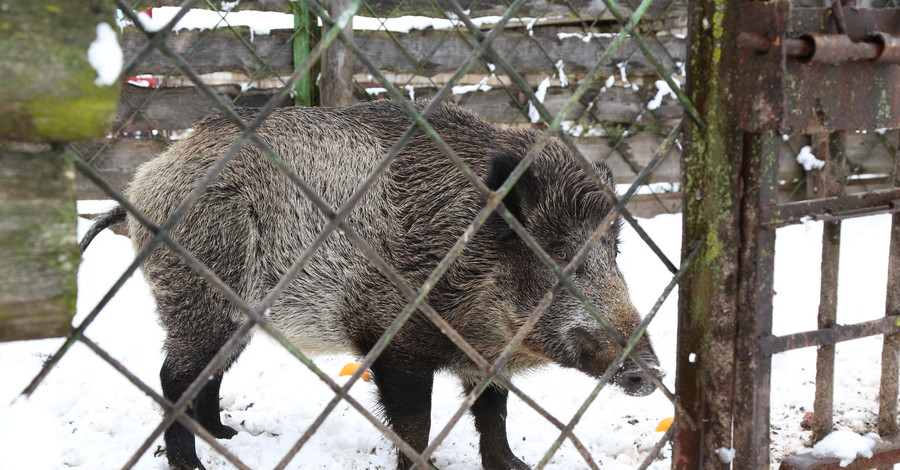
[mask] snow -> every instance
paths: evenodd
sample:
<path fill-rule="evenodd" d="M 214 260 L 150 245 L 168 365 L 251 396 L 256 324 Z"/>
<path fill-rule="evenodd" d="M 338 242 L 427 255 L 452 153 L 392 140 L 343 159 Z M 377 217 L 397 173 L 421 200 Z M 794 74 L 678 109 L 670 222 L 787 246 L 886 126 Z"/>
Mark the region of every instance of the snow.
<path fill-rule="evenodd" d="M 103 22 L 96 25 L 96 38 L 89 46 L 87 53 L 87 58 L 89 63 L 97 73 L 97 77 L 94 82 L 96 86 L 110 86 L 116 83 L 123 66 L 123 53 L 117 39 L 116 34 L 112 27 L 107 23 Z"/>
<path fill-rule="evenodd" d="M 478 84 L 468 85 L 459 85 L 452 87 L 451 92 L 455 95 L 459 95 L 481 91 L 484 92 L 492 90 L 492 86 L 486 84 L 490 80 L 490 76 L 484 76 Z"/>
<path fill-rule="evenodd" d="M 617 35 L 613 33 L 574 33 L 557 33 L 557 39 L 562 40 L 573 38 L 578 39 L 585 43 L 589 43 L 593 38 L 613 38 Z"/>
<path fill-rule="evenodd" d="M 110 200 L 79 200 L 77 203 L 77 213 L 80 215 L 84 215 L 99 214 L 110 210 L 117 206 L 117 202 Z"/>
<path fill-rule="evenodd" d="M 0 410 L 0 442 L 6 449 L 15 449 L 15 452 L 4 452 L 0 458 L 0 468 L 8 469 L 19 468 L 53 468 L 59 466 L 62 459 L 60 451 L 64 437 L 61 435 L 56 416 L 26 398 L 20 397 L 8 406 Z M 40 435 L 40 439 L 33 438 Z"/>
<path fill-rule="evenodd" d="M 415 87 L 411 85 L 403 85 L 401 88 L 405 89 L 407 91 L 408 95 L 408 99 L 411 101 L 415 100 Z"/>
<path fill-rule="evenodd" d="M 721 462 L 725 464 L 730 464 L 734 460 L 735 454 L 735 450 L 730 448 L 718 448 L 714 451 L 716 455 Z"/>
<path fill-rule="evenodd" d="M 272 30 L 283 29 L 293 29 L 294 25 L 293 15 L 279 12 L 253 11 L 227 12 L 233 5 L 223 4 L 223 10 L 227 11 L 223 13 L 210 10 L 193 9 L 186 13 L 172 29 L 177 32 L 184 29 L 191 30 L 198 30 L 211 29 L 228 25 L 233 26 L 247 26 L 253 34 L 268 35 Z M 151 32 L 159 31 L 173 19 L 180 11 L 181 7 L 159 7 L 152 10 L 152 17 L 139 12 L 139 17 L 144 28 Z M 120 22 L 120 27 L 125 26 L 129 22 Z"/>
<path fill-rule="evenodd" d="M 657 92 L 653 99 L 647 104 L 647 110 L 653 110 L 658 109 L 662 102 L 663 98 L 667 95 L 673 99 L 677 99 L 677 96 L 674 92 L 670 87 L 666 81 L 662 80 L 655 81 L 655 85 L 657 88 Z"/>
<path fill-rule="evenodd" d="M 120 468 L 163 418 L 161 408 L 83 345 L 77 342 L 29 399 L 15 399 L 63 340 L 59 339 L 0 343 L 0 363 L 4 364 L 4 380 L 0 381 L 0 468 L 59 469 Z M 221 391 L 224 422 L 240 431 L 233 439 L 219 441 L 252 468 L 273 468 L 333 397 L 332 392 L 280 346 L 259 333 L 226 377 Z M 603 469 L 635 469 L 664 433 L 654 431 L 661 419 L 673 416 L 673 407 L 660 392 L 638 399 L 611 387 L 605 387 L 574 430 Z M 157 392 L 163 335 L 153 314 L 153 299 L 139 274 L 130 279 L 85 333 Z M 843 225 L 838 323 L 850 323 L 878 318 L 884 313 L 890 216 L 846 220 Z M 846 459 L 865 454 L 873 438 L 860 436 L 874 429 L 880 369 L 880 336 L 838 344 L 836 362 L 835 406 L 838 443 L 820 450 Z M 822 230 L 820 221 L 779 229 L 776 248 L 775 309 L 774 329 L 778 335 L 815 328 Z M 387 440 L 359 413 L 342 401 L 288 467 L 295 469 L 393 469 L 393 453 Z M 773 469 L 784 455 L 808 451 L 810 432 L 799 427 L 805 411 L 813 410 L 815 348 L 806 348 L 774 356 L 772 385 Z M 80 270 L 77 324 L 81 321 L 133 258 L 129 240 L 108 231 L 99 234 L 85 254 Z M 552 366 L 514 377 L 515 384 L 564 423 L 568 421 L 594 388 L 595 381 L 579 372 Z M 638 310 L 646 314 L 672 276 L 626 223 L 619 262 Z M 509 438 L 514 454 L 532 464 L 537 463 L 560 432 L 514 395 L 509 401 Z M 478 439 L 468 416 L 453 429 L 434 454 L 437 466 L 447 470 L 478 468 Z M 677 298 L 673 293 L 649 328 L 666 376 L 663 382 L 673 390 Z M 679 260 L 682 216 L 676 214 L 638 220 L 671 260 Z M 435 383 L 432 437 L 442 429 L 460 404 L 462 390 L 450 376 L 439 375 Z M 585 462 L 568 441 L 550 460 L 547 469 L 585 468 Z M 359 359 L 351 356 L 320 356 L 314 362 L 342 385 L 347 378 L 337 376 L 343 365 Z M 137 469 L 161 470 L 167 468 L 159 437 L 136 465 Z M 375 409 L 374 384 L 359 381 L 349 393 L 369 409 Z M 199 456 L 210 470 L 231 468 L 230 464 L 199 440 Z M 667 445 L 650 469 L 670 468 L 671 448 Z M 79 229 L 82 234 L 90 223 L 81 219 Z M 103 204 L 85 203 L 85 209 Z"/>
<path fill-rule="evenodd" d="M 372 96 L 376 96 L 383 93 L 387 93 L 387 89 L 382 87 L 369 87 L 371 88 L 366 88 L 365 90 L 368 94 Z"/>
<path fill-rule="evenodd" d="M 545 99 L 547 91 L 551 83 L 550 77 L 545 77 L 535 91 L 535 96 L 538 102 L 543 103 Z M 528 115 L 531 123 L 538 123 L 540 119 L 540 114 L 538 110 L 530 100 L 529 101 Z"/>
<path fill-rule="evenodd" d="M 657 182 L 639 186 L 635 188 L 634 195 L 640 195 L 655 194 L 676 192 L 680 191 L 680 182 Z M 618 194 L 622 195 L 629 189 L 630 185 L 626 184 L 617 184 L 617 190 Z"/>
<path fill-rule="evenodd" d="M 260 11 L 247 11 L 229 12 L 238 2 L 222 2 L 222 13 L 210 10 L 192 9 L 173 27 L 173 31 L 210 29 L 227 26 L 247 26 L 253 34 L 270 34 L 272 30 L 294 29 L 294 18 L 292 14 L 287 13 Z M 352 26 L 354 30 L 384 30 L 400 33 L 408 33 L 414 30 L 434 29 L 445 30 L 464 26 L 460 20 L 453 18 L 447 19 L 413 15 L 407 15 L 390 18 L 376 18 L 360 16 L 354 16 Z M 150 32 L 160 31 L 180 11 L 180 7 L 159 7 L 152 10 L 152 17 L 140 12 L 138 14 L 143 27 Z M 540 20 L 557 18 L 558 17 L 536 18 L 524 17 L 510 19 L 507 24 L 530 27 Z M 497 23 L 503 17 L 497 16 L 470 18 L 473 24 L 480 27 Z M 123 28 L 131 23 L 122 19 L 118 25 Z"/>
<path fill-rule="evenodd" d="M 631 82 L 628 77 L 626 68 L 627 66 L 627 62 L 620 62 L 615 64 L 619 71 L 620 76 L 622 83 L 623 81 L 623 86 L 629 86 L 633 91 L 637 91 L 639 88 L 636 84 Z"/>
<path fill-rule="evenodd" d="M 839 466 L 846 467 L 858 457 L 869 458 L 873 457 L 873 447 L 882 440 L 877 434 L 871 433 L 864 436 L 859 435 L 851 431 L 839 430 L 829 434 L 813 447 L 812 456 L 823 458 L 835 458 L 840 459 Z"/>
<path fill-rule="evenodd" d="M 819 159 L 813 154 L 810 146 L 803 146 L 796 157 L 796 162 L 802 166 L 805 171 L 817 170 L 823 168 L 825 164 L 825 161 Z"/>
<path fill-rule="evenodd" d="M 848 175 L 846 178 L 850 180 L 859 180 L 876 179 L 889 178 L 891 175 L 888 173 L 880 173 L 876 174 L 864 174 Z"/>
<path fill-rule="evenodd" d="M 555 64 L 557 71 L 557 76 L 559 80 L 559 84 L 561 87 L 565 87 L 569 85 L 568 79 L 564 71 L 564 67 L 565 65 L 564 61 L 560 59 Z"/>

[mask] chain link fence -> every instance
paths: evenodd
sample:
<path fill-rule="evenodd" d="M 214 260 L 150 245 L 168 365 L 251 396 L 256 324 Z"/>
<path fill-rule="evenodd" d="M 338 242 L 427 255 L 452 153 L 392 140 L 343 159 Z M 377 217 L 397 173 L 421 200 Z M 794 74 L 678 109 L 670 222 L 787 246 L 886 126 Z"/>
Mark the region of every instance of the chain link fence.
<path fill-rule="evenodd" d="M 684 119 L 702 124 L 701 114 L 683 92 L 687 52 L 688 5 L 680 0 L 530 2 L 380 1 L 321 4 L 317 2 L 244 1 L 231 4 L 206 1 L 156 2 L 118 0 L 127 85 L 123 91 L 113 132 L 108 138 L 65 146 L 78 166 L 80 199 L 114 199 L 154 235 L 113 286 L 81 322 L 26 390 L 30 395 L 76 342 L 87 346 L 159 405 L 166 416 L 120 466 L 131 468 L 150 452 L 166 428 L 176 422 L 211 447 L 224 467 L 250 468 L 196 419 L 192 408 L 212 377 L 240 351 L 254 328 L 273 339 L 323 382 L 333 396 L 311 419 L 303 434 L 285 445 L 276 468 L 306 468 L 298 455 L 331 416 L 347 405 L 383 434 L 415 468 L 428 468 L 439 446 L 450 445 L 452 431 L 493 384 L 505 389 L 555 428 L 556 437 L 534 461 L 536 468 L 551 468 L 564 443 L 580 456 L 579 467 L 603 468 L 593 445 L 574 431 L 618 369 L 629 361 L 641 368 L 671 403 L 677 425 L 649 438 L 634 460 L 639 469 L 668 466 L 669 444 L 678 432 L 701 429 L 698 414 L 688 410 L 635 348 L 667 298 L 701 252 L 703 242 L 685 238 L 681 260 L 670 259 L 634 217 L 682 210 L 681 148 Z M 247 299 L 170 235 L 234 158 L 247 147 L 271 159 L 328 222 L 263 299 Z M 152 252 L 166 246 L 243 316 L 242 322 L 179 398 L 167 399 L 91 338 L 87 329 Z M 405 301 L 347 381 L 337 381 L 267 321 L 267 313 L 303 271 L 329 237 L 344 236 Z M 423 133 L 486 202 L 422 283 L 409 281 L 347 222 L 371 185 L 408 149 L 412 139 Z M 427 299 L 496 210 L 556 280 L 502 352 L 490 362 Z M 370 175 L 343 205 L 333 206 L 312 188 L 257 131 L 278 108 L 295 105 L 329 105 L 385 99 L 400 103 L 412 124 L 370 171 Z M 410 444 L 350 391 L 407 323 L 419 314 L 435 324 L 478 372 L 462 403 L 420 449 Z M 560 294 L 574 296 L 587 315 L 594 315 L 621 349 L 588 395 L 579 398 L 574 414 L 559 416 L 548 403 L 539 403 L 506 376 L 503 368 Z M 567 266 L 561 267 L 502 201 L 553 137 L 561 141 L 614 206 Z M 622 335 L 571 277 L 620 216 L 646 243 L 672 277 L 629 338 Z M 795 157 L 807 151 L 822 156 L 823 137 L 786 133 L 771 141 L 778 164 L 774 191 L 780 203 L 831 195 L 836 184 L 846 192 L 881 190 L 896 184 L 897 130 L 875 130 L 845 135 L 844 176 L 826 183 L 818 170 L 804 170 Z M 218 112 L 240 132 L 167 220 L 150 220 L 122 194 L 137 167 L 191 134 L 195 121 Z M 492 191 L 428 119 L 442 101 L 452 101 L 507 129 L 538 129 L 542 136 L 504 183 Z M 603 162 L 613 171 L 619 194 L 596 174 L 591 162 Z M 429 97 L 431 104 L 417 108 L 410 100 Z M 349 65 L 326 55 L 337 51 Z M 258 108 L 252 116 L 235 108 Z M 332 67 L 347 67 L 349 73 L 334 73 Z M 830 425 L 816 427 L 820 435 Z"/>
<path fill-rule="evenodd" d="M 254 326 L 279 342 L 335 393 L 276 468 L 286 468 L 340 403 L 347 403 L 384 434 L 415 467 L 424 468 L 450 432 L 492 384 L 505 388 L 558 429 L 559 434 L 536 466 L 545 467 L 565 440 L 572 444 L 588 468 L 600 468 L 583 441 L 572 430 L 627 358 L 640 366 L 679 410 L 678 402 L 644 359 L 633 350 L 681 274 L 625 208 L 638 186 L 653 182 L 656 174 L 677 191 L 676 142 L 680 129 L 683 75 L 684 5 L 646 1 L 638 5 L 608 3 L 604 5 L 530 4 L 467 5 L 418 2 L 354 3 L 332 16 L 317 3 L 243 2 L 237 5 L 185 2 L 180 9 L 142 11 L 165 2 L 130 4 L 118 2 L 126 26 L 123 30 L 128 85 L 123 93 L 114 134 L 103 141 L 67 147 L 80 169 L 82 193 L 113 198 L 154 234 L 107 294 L 86 317 L 26 391 L 30 394 L 76 341 L 86 345 L 164 408 L 165 417 L 123 466 L 132 468 L 165 430 L 176 422 L 204 441 L 236 468 L 250 468 L 196 421 L 193 410 L 211 378 L 241 349 Z M 254 147 L 276 162 L 287 177 L 328 218 L 328 224 L 264 299 L 251 305 L 169 234 L 240 151 L 243 145 Z M 85 334 L 118 289 L 161 243 L 167 245 L 194 271 L 244 314 L 246 319 L 180 396 L 168 401 Z M 403 105 L 413 124 L 371 171 L 371 175 L 342 207 L 329 206 L 256 132 L 275 109 L 292 103 L 314 104 L 316 94 L 310 91 L 324 53 L 330 47 L 348 50 L 353 59 L 352 91 L 354 102 L 390 97 Z M 386 170 L 418 131 L 427 135 L 488 202 L 422 285 L 410 285 L 347 221 L 348 215 L 379 175 Z M 339 230 L 408 301 L 347 382 L 340 385 L 266 320 L 266 314 L 289 284 L 302 272 L 323 242 Z M 487 360 L 424 299 L 495 210 L 558 279 L 494 363 Z M 410 317 L 421 314 L 433 322 L 469 359 L 479 373 L 463 403 L 423 448 L 414 448 L 348 392 L 364 371 L 377 365 L 379 357 Z M 579 300 L 588 315 L 594 315 L 623 348 L 572 417 L 559 419 L 503 375 L 504 366 L 558 295 L 565 290 Z M 502 204 L 502 199 L 552 136 L 559 136 L 615 206 L 564 270 Z M 623 337 L 569 277 L 620 215 L 652 246 L 674 277 L 630 338 Z M 121 192 L 136 167 L 190 132 L 193 121 L 217 111 L 241 130 L 237 141 L 222 154 L 168 220 L 152 221 L 139 211 Z M 538 128 L 544 135 L 498 191 L 490 191 L 426 119 L 439 103 L 449 98 L 502 126 Z M 224 7 L 270 11 L 263 23 L 292 22 L 294 27 L 262 31 L 229 23 Z M 607 162 L 620 182 L 636 183 L 620 199 L 594 172 L 591 161 Z M 217 27 L 174 31 L 191 6 L 204 8 Z M 671 432 L 640 456 L 642 469 L 655 463 Z M 354 15 L 372 15 L 363 24 L 349 35 L 347 27 Z M 433 100 L 419 112 L 407 99 L 425 97 Z M 261 108 L 252 118 L 235 111 L 235 105 Z M 428 28 L 400 31 L 414 21 L 426 22 Z M 666 212 L 676 206 L 648 199 Z M 161 18 L 168 10 L 175 14 L 167 21 Z M 410 13 L 429 16 L 425 19 L 404 16 Z"/>

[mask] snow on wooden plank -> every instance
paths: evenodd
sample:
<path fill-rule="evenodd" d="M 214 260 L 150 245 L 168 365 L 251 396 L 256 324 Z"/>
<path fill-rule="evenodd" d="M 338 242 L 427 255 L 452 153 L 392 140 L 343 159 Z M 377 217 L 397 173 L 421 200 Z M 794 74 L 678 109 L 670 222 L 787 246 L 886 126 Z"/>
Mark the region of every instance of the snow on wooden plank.
<path fill-rule="evenodd" d="M 564 2 L 556 2 L 544 0 L 527 0 L 517 12 L 518 16 L 544 17 L 548 18 L 559 17 L 592 20 L 610 20 L 614 18 L 603 2 L 595 0 L 572 0 Z M 415 2 L 400 0 L 367 0 L 357 15 L 379 17 L 394 17 L 406 15 L 433 15 L 444 19 L 452 9 L 448 0 L 437 0 L 438 9 L 430 2 L 421 1 Z M 215 6 L 220 9 L 232 5 L 231 11 L 245 10 L 290 11 L 288 2 L 281 0 L 244 0 L 240 2 L 214 2 Z M 460 2 L 468 11 L 469 17 L 494 16 L 502 16 L 511 2 L 500 0 L 477 0 L 470 2 Z M 645 15 L 649 19 L 683 16 L 686 12 L 686 2 L 679 0 L 658 0 L 653 2 Z M 165 6 L 179 6 L 182 2 L 177 0 L 142 1 L 142 8 L 149 8 Z M 633 12 L 634 3 L 622 0 L 616 2 L 623 15 L 628 16 Z M 197 2 L 193 8 L 209 8 L 205 2 Z"/>

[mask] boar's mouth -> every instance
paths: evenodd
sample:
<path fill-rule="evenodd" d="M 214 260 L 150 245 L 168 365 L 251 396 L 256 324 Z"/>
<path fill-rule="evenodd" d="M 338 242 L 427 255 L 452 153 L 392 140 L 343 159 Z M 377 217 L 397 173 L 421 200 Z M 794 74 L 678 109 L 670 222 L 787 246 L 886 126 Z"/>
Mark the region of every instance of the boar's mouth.
<path fill-rule="evenodd" d="M 656 390 L 656 386 L 650 379 L 647 373 L 638 366 L 633 361 L 628 361 L 625 365 L 616 372 L 611 381 L 614 384 L 623 389 L 626 394 L 639 397 L 648 395 Z M 642 350 L 637 353 L 652 369 L 656 377 L 661 379 L 664 375 L 659 367 L 658 361 L 653 353 L 645 350 Z"/>

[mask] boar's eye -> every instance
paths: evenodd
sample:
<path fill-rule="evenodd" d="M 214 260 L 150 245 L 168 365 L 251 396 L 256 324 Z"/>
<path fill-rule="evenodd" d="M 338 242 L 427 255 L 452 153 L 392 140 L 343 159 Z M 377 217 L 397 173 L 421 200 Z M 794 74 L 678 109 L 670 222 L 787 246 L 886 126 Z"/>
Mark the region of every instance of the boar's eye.
<path fill-rule="evenodd" d="M 569 250 L 565 249 L 557 249 L 552 251 L 552 256 L 557 263 L 564 265 L 568 263 L 573 257 Z"/>

